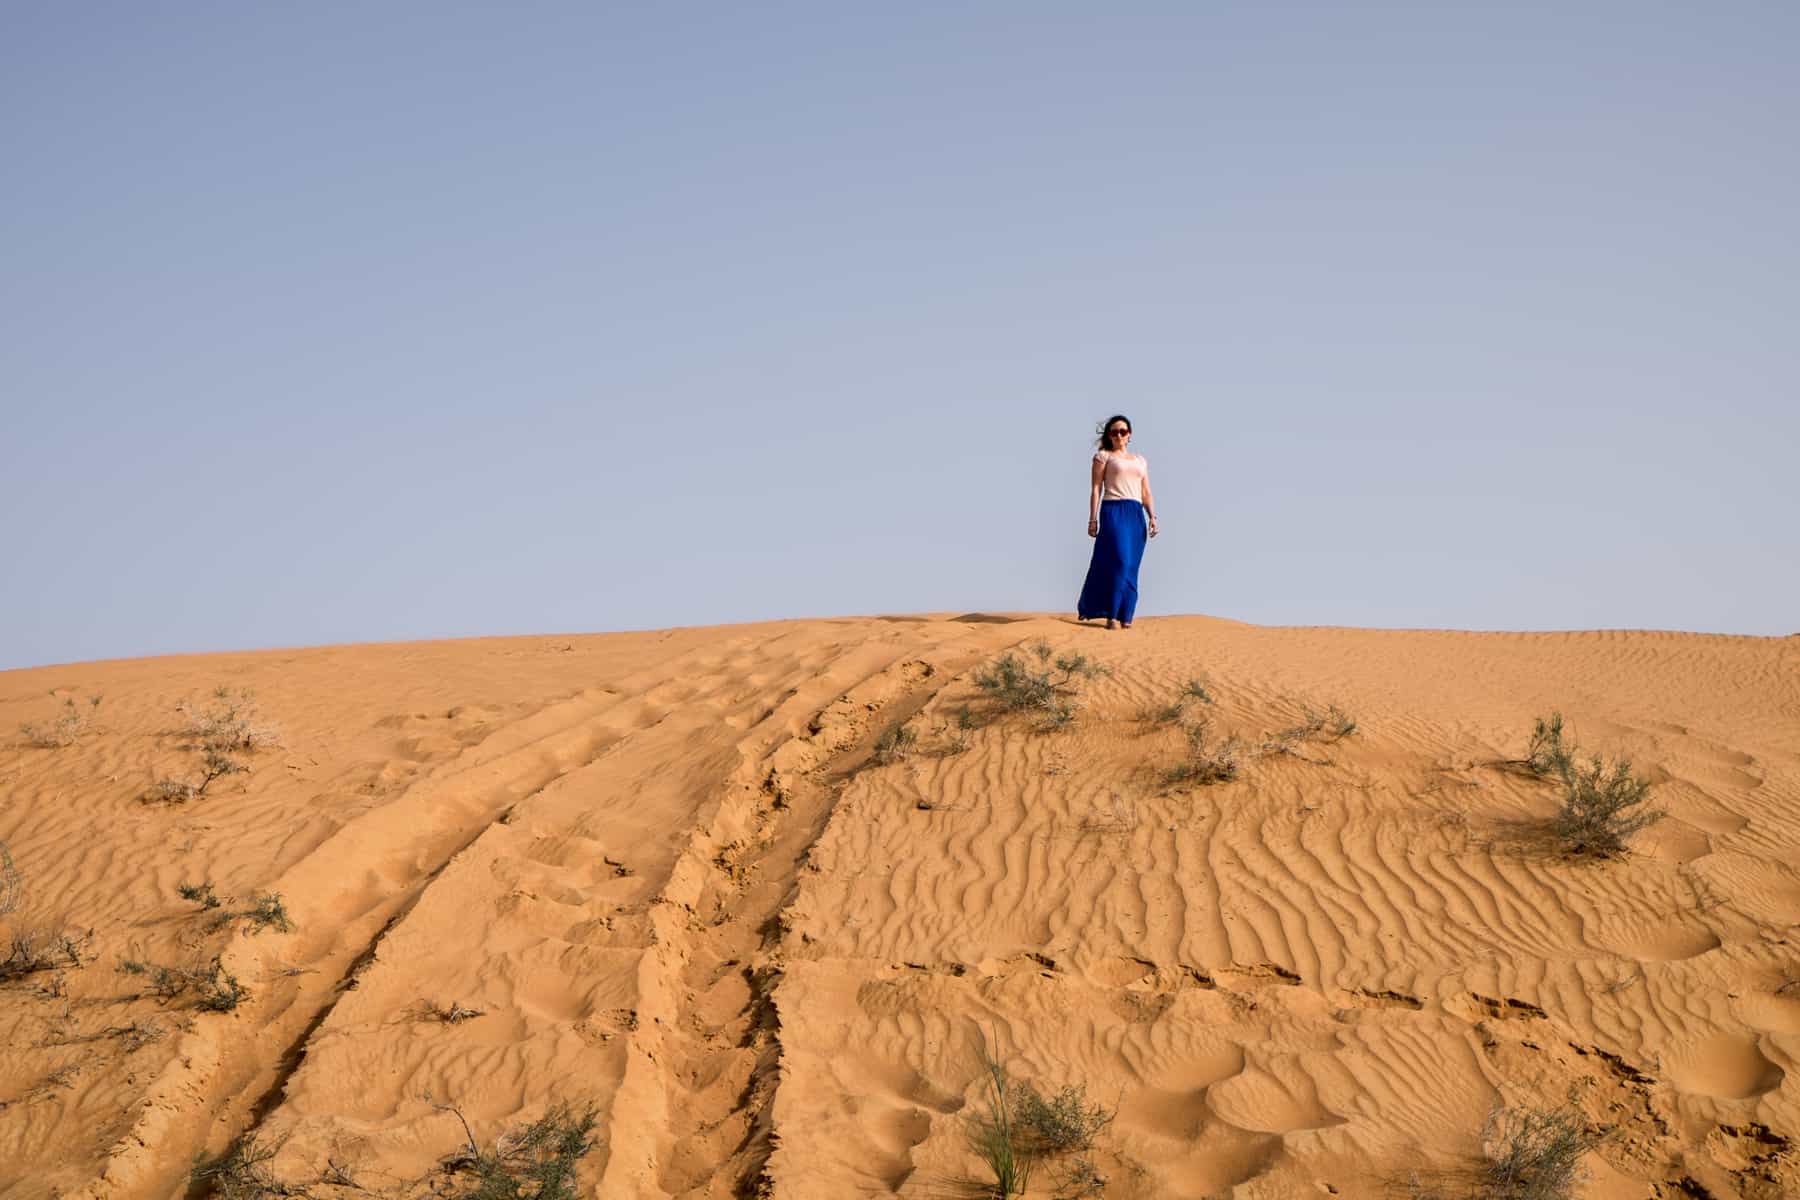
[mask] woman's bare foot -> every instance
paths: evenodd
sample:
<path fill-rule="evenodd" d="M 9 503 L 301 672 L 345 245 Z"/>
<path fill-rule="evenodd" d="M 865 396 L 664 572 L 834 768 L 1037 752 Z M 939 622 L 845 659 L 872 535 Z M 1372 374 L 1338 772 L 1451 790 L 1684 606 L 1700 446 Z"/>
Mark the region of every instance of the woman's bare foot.
<path fill-rule="evenodd" d="M 1133 625 L 1129 622 L 1122 622 L 1119 628 L 1126 629 L 1130 629 Z"/>
<path fill-rule="evenodd" d="M 1115 622 L 1113 618 L 1107 618 L 1105 628 L 1111 630 L 1115 628 Z"/>

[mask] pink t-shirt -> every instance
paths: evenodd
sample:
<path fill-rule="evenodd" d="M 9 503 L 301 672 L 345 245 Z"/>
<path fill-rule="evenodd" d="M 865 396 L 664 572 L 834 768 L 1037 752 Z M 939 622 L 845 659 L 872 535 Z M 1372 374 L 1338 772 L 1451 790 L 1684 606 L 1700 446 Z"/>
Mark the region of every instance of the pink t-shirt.
<path fill-rule="evenodd" d="M 1094 460 L 1104 464 L 1102 500 L 1128 500 L 1143 501 L 1143 485 L 1147 478 L 1147 460 L 1139 455 L 1100 450 L 1095 453 Z"/>

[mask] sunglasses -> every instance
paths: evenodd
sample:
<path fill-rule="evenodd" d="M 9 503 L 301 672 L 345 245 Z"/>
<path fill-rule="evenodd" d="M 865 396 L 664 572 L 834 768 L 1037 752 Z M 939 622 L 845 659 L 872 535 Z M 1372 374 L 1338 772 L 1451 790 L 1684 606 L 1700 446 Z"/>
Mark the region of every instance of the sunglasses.
<path fill-rule="evenodd" d="M 1132 431 L 1124 428 L 1115 428 L 1107 431 L 1108 436 L 1123 436 L 1127 435 Z"/>

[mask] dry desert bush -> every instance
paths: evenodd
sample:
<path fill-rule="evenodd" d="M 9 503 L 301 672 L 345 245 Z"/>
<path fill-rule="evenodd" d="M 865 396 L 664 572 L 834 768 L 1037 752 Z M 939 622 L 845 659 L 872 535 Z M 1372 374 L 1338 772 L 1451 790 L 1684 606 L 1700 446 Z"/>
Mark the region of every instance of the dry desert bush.
<path fill-rule="evenodd" d="M 598 1107 L 591 1102 L 579 1107 L 557 1101 L 542 1117 L 517 1131 L 499 1137 L 490 1151 L 481 1149 L 460 1110 L 452 1106 L 439 1106 L 455 1114 L 462 1123 L 468 1144 L 444 1164 L 453 1171 L 473 1176 L 456 1195 L 463 1200 L 576 1200 L 578 1162 L 600 1143 L 593 1131 L 598 1119 Z"/>
<path fill-rule="evenodd" d="M 1190 677 L 1184 684 L 1172 702 L 1163 705 L 1151 707 L 1140 714 L 1140 720 L 1152 725 L 1165 725 L 1177 723 L 1185 716 L 1190 702 L 1211 705 L 1214 701 L 1202 680 Z"/>
<path fill-rule="evenodd" d="M 1301 721 L 1272 734 L 1258 747 L 1263 754 L 1294 753 L 1300 744 L 1317 741 L 1334 742 L 1355 734 L 1358 729 L 1357 722 L 1333 703 L 1323 713 L 1308 705 L 1303 705 Z"/>
<path fill-rule="evenodd" d="M 290 1189 L 278 1180 L 267 1165 L 277 1151 L 262 1144 L 254 1133 L 247 1133 L 235 1139 L 218 1158 L 210 1160 L 200 1157 L 191 1171 L 190 1180 L 196 1188 L 224 1200 L 257 1200 L 290 1194 Z"/>
<path fill-rule="evenodd" d="M 1186 726 L 1187 754 L 1183 761 L 1163 771 L 1163 781 L 1170 785 L 1203 785 L 1234 780 L 1237 776 L 1243 744 L 1234 736 L 1216 744 L 1209 744 L 1209 722 L 1202 719 Z"/>
<path fill-rule="evenodd" d="M 1483 1129 L 1483 1145 L 1489 1161 L 1485 1171 L 1486 1195 L 1495 1200 L 1566 1200 L 1586 1175 L 1579 1161 L 1592 1142 L 1580 1117 L 1565 1109 L 1499 1108 L 1491 1112 Z"/>
<path fill-rule="evenodd" d="M 0 916 L 9 915 L 18 910 L 23 903 L 25 894 L 23 877 L 15 865 L 6 842 L 0 840 Z"/>
<path fill-rule="evenodd" d="M 1087 1152 L 1091 1149 L 1095 1138 L 1113 1119 L 1114 1111 L 1101 1104 L 1088 1102 L 1085 1084 L 1066 1085 L 1047 1098 L 1028 1082 L 1021 1081 L 1015 1085 L 1014 1107 L 1022 1135 L 1039 1155 L 1056 1155 Z"/>
<path fill-rule="evenodd" d="M 280 727 L 262 716 L 252 691 L 221 686 L 214 689 L 210 703 L 203 706 L 189 700 L 182 701 L 176 708 L 184 719 L 183 735 L 201 750 L 216 749 L 227 753 L 250 752 L 280 745 Z"/>
<path fill-rule="evenodd" d="M 94 695 L 87 698 L 85 705 L 79 704 L 73 696 L 66 697 L 54 718 L 43 724 L 29 722 L 21 723 L 20 731 L 30 745 L 40 748 L 60 748 L 75 744 L 81 737 L 92 729 L 102 697 Z"/>
<path fill-rule="evenodd" d="M 240 756 L 280 744 L 280 728 L 260 715 L 252 691 L 221 686 L 214 690 L 210 704 L 200 705 L 185 699 L 176 708 L 185 720 L 180 732 L 189 747 L 199 756 L 199 777 L 169 777 L 158 780 L 145 799 L 149 801 L 176 804 L 202 797 L 213 782 L 228 775 L 248 772 L 249 767 Z"/>

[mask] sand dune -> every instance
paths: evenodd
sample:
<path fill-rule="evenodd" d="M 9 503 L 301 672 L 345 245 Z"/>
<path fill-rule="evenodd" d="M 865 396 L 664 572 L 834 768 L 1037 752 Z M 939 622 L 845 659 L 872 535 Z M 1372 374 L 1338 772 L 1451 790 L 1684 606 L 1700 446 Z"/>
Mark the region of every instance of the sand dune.
<path fill-rule="evenodd" d="M 581 1163 L 582 1194 L 612 1197 L 972 1196 L 983 1173 L 965 1131 L 980 1102 L 982 1044 L 1043 1091 L 1077 1083 L 1118 1112 L 1092 1155 L 1112 1197 L 1384 1197 L 1454 1183 L 1480 1161 L 1482 1121 L 1497 1104 L 1565 1106 L 1609 1136 L 1587 1155 L 1586 1197 L 1800 1197 L 1800 641 L 1641 632 L 1486 634 L 1257 627 L 1199 617 L 1150 620 L 1117 634 L 1055 618 L 968 615 L 794 622 L 633 634 L 344 647 L 84 664 L 0 673 L 0 729 L 49 718 L 62 696 L 104 695 L 94 727 L 65 747 L 0 746 L 0 826 L 25 898 L 0 928 L 77 935 L 77 950 L 0 983 L 0 1197 L 162 1198 L 188 1194 L 191 1164 L 254 1131 L 273 1177 L 320 1198 L 454 1193 L 444 1162 L 473 1136 L 484 1147 L 560 1100 L 596 1105 L 601 1145 Z M 1514 768 L 1533 718 L 1558 708 L 1583 748 L 1632 758 L 1669 814 L 1616 861 L 1567 861 L 1532 834 L 1556 807 L 1554 788 Z M 1248 759 L 1234 782 L 1171 789 L 1158 774 L 1184 753 L 1180 730 L 1139 719 L 1196 675 L 1207 681 L 1210 729 L 1255 741 L 1330 703 L 1356 718 L 1355 735 Z M 221 686 L 250 689 L 282 739 L 186 803 L 145 803 L 156 780 L 196 769 L 175 706 Z M 988 713 L 972 675 L 998 655 L 1039 639 L 1108 663 L 1067 730 Z M 249 992 L 233 1011 L 210 1011 L 120 964 L 209 969 L 214 956 Z M 221 917 L 278 892 L 293 931 Z M 909 753 L 878 763 L 874 740 L 898 721 L 919 734 Z M 223 900 L 210 910 L 176 892 L 205 880 Z M 953 746 L 961 706 L 986 719 Z"/>

